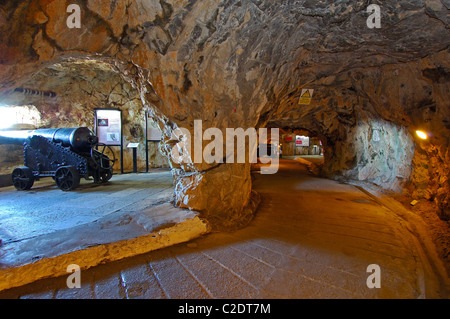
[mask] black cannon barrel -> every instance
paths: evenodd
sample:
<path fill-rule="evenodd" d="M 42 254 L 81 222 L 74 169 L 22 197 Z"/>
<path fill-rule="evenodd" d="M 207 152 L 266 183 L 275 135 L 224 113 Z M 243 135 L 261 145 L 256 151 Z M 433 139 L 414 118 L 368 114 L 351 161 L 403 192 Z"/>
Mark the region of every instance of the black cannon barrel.
<path fill-rule="evenodd" d="M 72 151 L 83 152 L 89 152 L 93 145 L 98 144 L 98 139 L 92 132 L 92 131 L 85 127 L 79 127 L 77 128 L 44 129 L 33 130 L 29 131 L 25 130 L 0 131 L 0 144 L 23 144 L 29 138 L 35 136 L 41 136 L 55 143 L 60 143 L 65 147 L 71 147 Z"/>

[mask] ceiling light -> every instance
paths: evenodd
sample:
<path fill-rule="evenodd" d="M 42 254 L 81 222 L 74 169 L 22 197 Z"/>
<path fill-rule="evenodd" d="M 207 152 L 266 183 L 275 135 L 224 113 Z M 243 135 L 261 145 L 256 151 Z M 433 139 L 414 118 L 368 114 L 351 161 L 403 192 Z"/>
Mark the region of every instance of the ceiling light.
<path fill-rule="evenodd" d="M 419 130 L 417 131 L 416 132 L 417 136 L 422 139 L 424 140 L 428 139 L 428 135 L 424 132 Z"/>

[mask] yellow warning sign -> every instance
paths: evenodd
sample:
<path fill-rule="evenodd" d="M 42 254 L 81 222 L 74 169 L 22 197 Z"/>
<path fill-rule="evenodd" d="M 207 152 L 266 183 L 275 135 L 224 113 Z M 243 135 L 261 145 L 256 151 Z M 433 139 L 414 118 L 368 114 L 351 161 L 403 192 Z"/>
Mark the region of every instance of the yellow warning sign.
<path fill-rule="evenodd" d="M 312 101 L 314 90 L 312 89 L 303 89 L 299 100 L 299 104 L 302 105 L 310 105 L 310 104 Z"/>

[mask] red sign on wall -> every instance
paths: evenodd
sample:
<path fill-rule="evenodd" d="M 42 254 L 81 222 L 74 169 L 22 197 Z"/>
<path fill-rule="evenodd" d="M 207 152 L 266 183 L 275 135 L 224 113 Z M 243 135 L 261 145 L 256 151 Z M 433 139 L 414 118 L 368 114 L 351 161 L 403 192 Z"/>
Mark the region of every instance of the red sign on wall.
<path fill-rule="evenodd" d="M 293 137 L 291 136 L 287 136 L 286 139 L 287 142 L 293 141 Z"/>

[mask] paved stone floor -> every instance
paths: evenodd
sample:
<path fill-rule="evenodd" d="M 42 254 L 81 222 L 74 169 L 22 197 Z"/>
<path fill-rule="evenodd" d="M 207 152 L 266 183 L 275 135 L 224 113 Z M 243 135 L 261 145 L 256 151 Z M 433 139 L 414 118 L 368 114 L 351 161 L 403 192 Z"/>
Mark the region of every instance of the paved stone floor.
<path fill-rule="evenodd" d="M 13 187 L 0 188 L 0 237 L 5 245 L 10 242 L 23 240 L 89 223 L 121 210 L 136 210 L 149 204 L 168 201 L 173 193 L 173 178 L 171 172 L 166 169 L 155 169 L 149 174 L 135 174 L 115 175 L 109 184 L 98 184 L 82 179 L 80 187 L 71 192 L 63 192 L 55 185 L 51 178 L 46 178 L 36 183 L 30 191 L 24 192 L 19 192 Z"/>
<path fill-rule="evenodd" d="M 263 197 L 255 218 L 247 228 L 231 233 L 213 233 L 189 242 L 125 260 L 95 267 L 81 273 L 82 289 L 67 289 L 65 277 L 46 280 L 0 293 L 0 298 L 43 298 L 48 299 L 97 298 L 180 298 L 196 299 L 205 298 L 287 298 L 291 299 L 310 298 L 408 298 L 441 297 L 432 290 L 431 294 L 425 294 L 424 288 L 429 275 L 423 273 L 423 266 L 415 245 L 409 234 L 401 225 L 393 212 L 375 202 L 371 197 L 352 186 L 310 176 L 303 165 L 294 161 L 282 161 L 279 174 L 273 175 L 254 175 L 254 187 Z M 366 284 L 368 276 L 367 267 L 375 263 L 381 267 L 381 289 L 369 289 Z"/>

